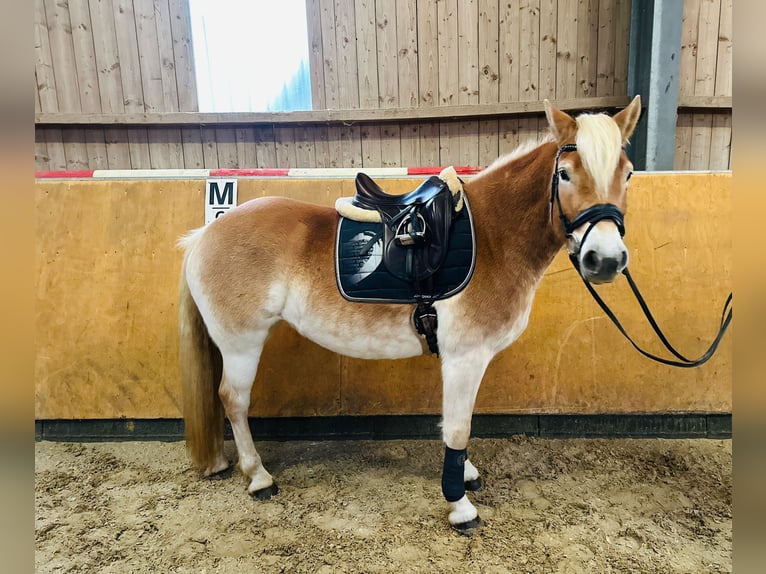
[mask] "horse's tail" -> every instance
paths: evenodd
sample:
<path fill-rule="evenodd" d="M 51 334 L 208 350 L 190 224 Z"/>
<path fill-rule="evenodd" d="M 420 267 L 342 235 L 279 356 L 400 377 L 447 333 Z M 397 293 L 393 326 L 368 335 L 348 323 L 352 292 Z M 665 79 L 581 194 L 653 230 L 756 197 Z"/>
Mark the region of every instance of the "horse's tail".
<path fill-rule="evenodd" d="M 179 284 L 179 355 L 186 443 L 188 451 L 193 462 L 203 468 L 212 468 L 223 451 L 224 419 L 224 410 L 218 395 L 218 387 L 221 379 L 222 363 L 220 352 L 210 337 L 206 326 L 189 289 L 186 271 L 192 245 L 198 236 L 196 232 L 183 238 L 178 244 L 186 249 Z"/>

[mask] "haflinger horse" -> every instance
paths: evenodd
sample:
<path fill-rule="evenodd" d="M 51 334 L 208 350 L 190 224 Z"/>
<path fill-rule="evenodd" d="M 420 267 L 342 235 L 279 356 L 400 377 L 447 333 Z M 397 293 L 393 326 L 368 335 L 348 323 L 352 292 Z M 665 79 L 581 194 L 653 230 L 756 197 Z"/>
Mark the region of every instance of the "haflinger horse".
<path fill-rule="evenodd" d="M 485 371 L 494 356 L 514 342 L 526 328 L 536 288 L 557 253 L 566 245 L 584 279 L 593 283 L 611 282 L 628 264 L 628 252 L 622 238 L 622 217 L 632 165 L 624 150 L 640 116 L 640 96 L 636 96 L 629 105 L 613 116 L 589 112 L 575 118 L 544 101 L 551 134 L 541 142 L 522 148 L 500 159 L 463 184 L 475 221 L 476 266 L 469 284 L 456 295 L 433 304 L 438 314 L 438 343 L 443 387 L 442 434 L 445 450 L 441 489 L 449 505 L 448 522 L 461 533 L 469 534 L 481 523 L 477 510 L 464 493 L 481 487 L 480 473 L 467 456 L 473 407 Z M 189 233 L 178 242 L 186 250 L 181 273 L 179 310 L 180 358 L 186 438 L 189 455 L 206 477 L 227 471 L 229 464 L 224 454 L 224 416 L 229 419 L 239 457 L 239 468 L 249 481 L 247 490 L 252 497 L 266 499 L 279 491 L 256 451 L 248 423 L 251 390 L 264 344 L 276 323 L 286 321 L 301 335 L 334 352 L 362 359 L 392 359 L 412 357 L 428 352 L 411 321 L 412 305 L 350 303 L 340 295 L 333 268 L 338 215 L 334 209 L 279 197 L 264 197 L 245 202 L 207 226 Z"/>

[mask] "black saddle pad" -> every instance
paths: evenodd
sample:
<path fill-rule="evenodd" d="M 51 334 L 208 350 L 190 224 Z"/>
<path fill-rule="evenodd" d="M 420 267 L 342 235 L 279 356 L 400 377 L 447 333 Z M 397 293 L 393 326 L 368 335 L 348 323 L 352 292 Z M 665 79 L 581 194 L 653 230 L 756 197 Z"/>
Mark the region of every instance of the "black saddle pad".
<path fill-rule="evenodd" d="M 359 222 L 340 217 L 336 239 L 335 260 L 336 280 L 341 295 L 349 301 L 375 303 L 420 303 L 423 299 L 412 284 L 389 273 L 383 262 L 383 242 L 382 223 Z M 445 299 L 458 293 L 466 287 L 473 273 L 476 256 L 475 236 L 469 204 L 466 199 L 463 209 L 453 217 L 448 252 L 443 263 L 431 278 L 427 291 L 433 295 L 430 300 Z M 370 243 L 377 236 L 377 241 Z"/>

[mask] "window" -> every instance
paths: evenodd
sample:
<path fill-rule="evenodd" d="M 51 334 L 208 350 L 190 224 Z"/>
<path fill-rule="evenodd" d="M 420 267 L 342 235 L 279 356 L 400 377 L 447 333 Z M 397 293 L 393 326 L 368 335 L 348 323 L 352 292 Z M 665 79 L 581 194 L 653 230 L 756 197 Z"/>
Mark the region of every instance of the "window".
<path fill-rule="evenodd" d="M 305 0 L 190 0 L 190 9 L 199 106 L 200 112 L 251 112 L 309 110 L 312 106 L 310 85 Z"/>

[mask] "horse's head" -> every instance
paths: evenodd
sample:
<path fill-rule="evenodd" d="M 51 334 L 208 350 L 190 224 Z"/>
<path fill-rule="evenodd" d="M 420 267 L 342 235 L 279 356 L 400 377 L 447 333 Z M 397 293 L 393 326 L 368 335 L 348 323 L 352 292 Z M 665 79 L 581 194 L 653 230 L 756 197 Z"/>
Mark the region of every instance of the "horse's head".
<path fill-rule="evenodd" d="M 552 106 L 549 101 L 545 99 L 545 111 L 552 133 L 559 148 L 556 158 L 551 193 L 551 215 L 558 213 L 566 235 L 568 249 L 583 278 L 592 283 L 611 282 L 628 264 L 628 252 L 622 238 L 624 231 L 623 215 L 627 205 L 626 191 L 633 167 L 623 148 L 634 130 L 640 115 L 640 96 L 636 96 L 627 107 L 612 117 L 605 114 L 584 114 L 574 118 Z"/>

